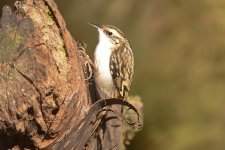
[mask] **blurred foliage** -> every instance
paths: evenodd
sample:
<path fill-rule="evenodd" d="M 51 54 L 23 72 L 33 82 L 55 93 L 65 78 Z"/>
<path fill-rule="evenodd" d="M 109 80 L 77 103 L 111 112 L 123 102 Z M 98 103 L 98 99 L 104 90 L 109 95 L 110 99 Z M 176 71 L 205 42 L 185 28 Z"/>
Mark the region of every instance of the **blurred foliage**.
<path fill-rule="evenodd" d="M 75 39 L 85 41 L 88 45 L 88 53 L 93 57 L 93 51 L 97 42 L 97 32 L 91 27 L 86 24 L 89 22 L 100 24 L 111 24 L 120 28 L 127 36 L 133 49 L 135 57 L 135 74 L 131 94 L 137 94 L 141 96 L 144 103 L 144 129 L 138 134 L 133 142 L 128 149 L 131 150 L 143 149 L 154 150 L 225 150 L 225 144 L 225 41 L 225 1 L 223 0 L 159 0 L 85 0 L 55 0 L 66 21 L 68 27 Z M 0 5 L 9 3 L 8 0 L 1 0 Z"/>

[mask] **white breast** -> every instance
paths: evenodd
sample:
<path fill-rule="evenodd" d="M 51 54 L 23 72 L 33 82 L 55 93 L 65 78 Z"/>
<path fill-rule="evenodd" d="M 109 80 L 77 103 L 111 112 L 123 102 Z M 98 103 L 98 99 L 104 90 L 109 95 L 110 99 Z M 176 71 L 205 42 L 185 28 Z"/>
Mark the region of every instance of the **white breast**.
<path fill-rule="evenodd" d="M 112 90 L 113 82 L 112 77 L 110 71 L 110 67 L 109 67 L 111 52 L 111 47 L 112 45 L 107 36 L 100 30 L 99 33 L 99 42 L 96 48 L 95 53 L 95 64 L 97 71 L 96 76 L 95 74 L 95 79 L 99 92 L 103 92 L 106 93 L 110 91 L 108 90 Z"/>

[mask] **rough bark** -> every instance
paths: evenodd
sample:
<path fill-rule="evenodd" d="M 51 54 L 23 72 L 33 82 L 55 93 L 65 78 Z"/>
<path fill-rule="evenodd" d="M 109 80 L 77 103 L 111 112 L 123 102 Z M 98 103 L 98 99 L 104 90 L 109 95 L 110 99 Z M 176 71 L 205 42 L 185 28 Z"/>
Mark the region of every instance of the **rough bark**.
<path fill-rule="evenodd" d="M 101 100 L 95 103 L 96 99 L 96 94 L 92 77 L 93 73 L 91 62 L 86 54 L 84 45 L 77 45 L 66 28 L 65 23 L 55 4 L 52 0 L 24 0 L 15 2 L 16 12 L 13 12 L 9 6 L 5 6 L 2 10 L 2 15 L 0 25 L 0 124 L 0 149 L 80 149 L 84 148 L 89 149 L 104 149 L 114 147 L 119 145 L 119 141 L 111 137 L 121 137 L 119 136 L 121 126 L 113 127 L 106 123 L 102 126 L 101 130 L 97 130 L 104 136 L 98 136 L 101 134 L 93 134 L 94 127 L 93 125 L 100 111 L 107 105 L 124 105 L 136 112 L 139 116 L 137 109 L 131 104 L 120 99 L 115 99 Z M 122 118 L 119 114 L 116 118 L 114 113 L 109 113 L 111 122 L 117 124 L 121 122 L 117 117 Z"/>

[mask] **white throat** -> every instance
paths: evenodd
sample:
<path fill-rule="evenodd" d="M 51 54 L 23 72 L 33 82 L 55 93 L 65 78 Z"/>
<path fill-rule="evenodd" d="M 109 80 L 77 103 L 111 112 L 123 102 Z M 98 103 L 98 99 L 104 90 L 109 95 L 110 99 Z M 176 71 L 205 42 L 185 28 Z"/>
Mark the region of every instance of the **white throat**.
<path fill-rule="evenodd" d="M 95 79 L 97 84 L 101 84 L 102 88 L 107 91 L 108 90 L 106 89 L 111 90 L 110 88 L 112 88 L 113 84 L 112 76 L 111 75 L 110 70 L 110 66 L 109 68 L 110 63 L 111 49 L 113 45 L 112 44 L 110 41 L 110 39 L 105 35 L 101 29 L 98 29 L 99 35 L 99 41 L 97 46 L 95 50 L 95 64 L 97 71 L 97 75 L 96 73 Z"/>

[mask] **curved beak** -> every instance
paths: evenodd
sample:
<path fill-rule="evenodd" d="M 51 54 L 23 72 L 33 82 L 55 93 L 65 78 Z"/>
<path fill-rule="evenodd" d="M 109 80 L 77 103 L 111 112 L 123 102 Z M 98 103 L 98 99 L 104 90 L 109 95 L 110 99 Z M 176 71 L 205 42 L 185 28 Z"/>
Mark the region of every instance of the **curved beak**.
<path fill-rule="evenodd" d="M 90 23 L 87 23 L 90 25 L 98 29 L 100 29 L 100 27 L 98 25 Z"/>

